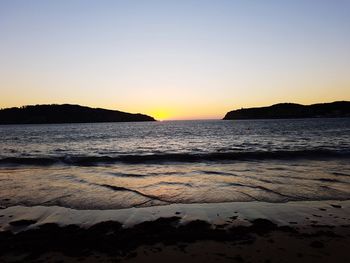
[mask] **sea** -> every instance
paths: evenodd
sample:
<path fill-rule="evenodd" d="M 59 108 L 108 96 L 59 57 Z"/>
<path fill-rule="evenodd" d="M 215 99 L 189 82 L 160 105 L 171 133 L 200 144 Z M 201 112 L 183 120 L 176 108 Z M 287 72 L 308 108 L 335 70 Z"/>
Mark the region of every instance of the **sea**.
<path fill-rule="evenodd" d="M 26 125 L 0 125 L 0 204 L 2 208 L 18 205 L 27 206 L 59 206 L 77 209 L 115 209 L 164 205 L 176 203 L 208 203 L 260 201 L 267 202 L 276 202 L 324 200 L 350 200 L 350 118 L 311 119 L 251 120 L 226 120 L 170 121 L 145 122 L 64 124 Z"/>

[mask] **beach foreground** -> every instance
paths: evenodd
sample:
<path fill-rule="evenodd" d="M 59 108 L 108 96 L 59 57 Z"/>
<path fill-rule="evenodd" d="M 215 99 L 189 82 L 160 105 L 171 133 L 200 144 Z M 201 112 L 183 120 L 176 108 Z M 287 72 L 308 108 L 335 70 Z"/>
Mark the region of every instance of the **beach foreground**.
<path fill-rule="evenodd" d="M 60 207 L 29 207 L 15 206 L 0 210 L 0 262 L 7 262 L 165 262 L 256 262 L 349 262 L 350 236 L 350 201 L 301 201 L 285 203 L 244 202 L 209 204 L 177 204 L 144 208 L 135 208 L 116 210 L 76 210 Z"/>

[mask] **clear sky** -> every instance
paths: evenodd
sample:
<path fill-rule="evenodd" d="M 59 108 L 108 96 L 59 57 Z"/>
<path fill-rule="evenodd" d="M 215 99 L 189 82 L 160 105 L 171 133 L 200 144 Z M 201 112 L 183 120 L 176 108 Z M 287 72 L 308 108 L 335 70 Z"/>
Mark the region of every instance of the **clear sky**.
<path fill-rule="evenodd" d="M 159 119 L 179 119 L 222 118 L 227 111 L 241 107 L 262 106 L 282 102 L 294 102 L 307 104 L 340 100 L 350 100 L 350 1 L 342 0 L 264 0 L 172 0 L 146 0 L 80 1 L 76 0 L 38 1 L 0 0 L 0 107 L 20 106 L 29 104 L 70 103 L 149 114 Z"/>

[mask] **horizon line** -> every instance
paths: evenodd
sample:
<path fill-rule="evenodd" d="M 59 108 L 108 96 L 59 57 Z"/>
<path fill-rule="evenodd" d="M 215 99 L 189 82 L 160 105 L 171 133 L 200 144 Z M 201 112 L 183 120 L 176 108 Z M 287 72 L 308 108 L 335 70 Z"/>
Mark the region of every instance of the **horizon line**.
<path fill-rule="evenodd" d="M 283 102 L 271 103 L 267 105 L 263 106 L 257 106 L 239 107 L 233 108 L 235 109 L 228 110 L 222 114 L 222 117 L 197 117 L 171 118 L 164 118 L 164 119 L 151 116 L 154 114 L 152 114 L 139 112 L 135 112 L 126 110 L 121 110 L 114 108 L 110 108 L 107 106 L 106 108 L 99 106 L 98 107 L 94 106 L 82 105 L 78 103 L 45 103 L 39 104 L 41 103 L 31 104 L 25 104 L 20 106 L 0 107 L 0 110 L 2 110 L 14 108 L 20 108 L 30 106 L 37 106 L 48 105 L 46 106 L 55 105 L 71 105 L 96 109 L 101 109 L 106 110 L 117 111 L 134 114 L 140 114 L 147 115 L 153 118 L 157 121 L 163 122 L 164 121 L 184 121 L 217 120 L 223 120 L 224 117 L 228 112 L 237 110 L 242 109 L 259 108 L 268 107 L 279 104 L 296 104 L 300 105 L 307 106 L 318 104 L 324 104 L 338 102 L 349 102 L 350 100 L 342 99 L 340 100 L 334 100 L 326 102 L 322 102 L 310 103 L 306 104 L 293 102 Z"/>

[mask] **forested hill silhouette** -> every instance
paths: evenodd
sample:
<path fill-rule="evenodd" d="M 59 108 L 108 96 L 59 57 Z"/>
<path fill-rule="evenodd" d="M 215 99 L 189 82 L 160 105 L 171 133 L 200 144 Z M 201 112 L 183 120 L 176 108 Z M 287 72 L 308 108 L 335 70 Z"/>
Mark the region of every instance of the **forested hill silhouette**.
<path fill-rule="evenodd" d="M 350 117 L 350 101 L 336 101 L 338 102 L 327 103 L 323 103 L 308 105 L 304 105 L 292 103 L 281 103 L 266 107 L 253 108 L 241 109 L 228 112 L 225 116 L 223 120 L 244 119 L 271 119 L 294 118 L 309 118 L 332 117 Z"/>
<path fill-rule="evenodd" d="M 142 114 L 133 114 L 114 110 L 110 110 L 98 108 L 93 108 L 77 105 L 64 104 L 62 105 L 52 104 L 50 105 L 30 105 L 17 108 L 8 108 L 0 110 L 0 124 L 38 124 L 61 123 L 78 123 L 101 122 L 123 122 L 146 121 L 155 121 L 155 118 Z"/>

